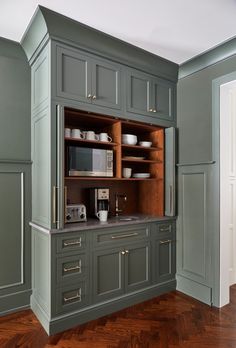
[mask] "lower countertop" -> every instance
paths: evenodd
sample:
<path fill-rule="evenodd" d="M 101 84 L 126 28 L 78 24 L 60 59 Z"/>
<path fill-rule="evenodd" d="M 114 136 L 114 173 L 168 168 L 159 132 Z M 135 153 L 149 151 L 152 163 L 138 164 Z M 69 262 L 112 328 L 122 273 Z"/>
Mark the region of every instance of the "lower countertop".
<path fill-rule="evenodd" d="M 150 222 L 163 222 L 176 219 L 176 217 L 162 216 L 164 217 L 139 214 L 134 214 L 132 215 L 126 215 L 115 217 L 109 217 L 107 222 L 101 222 L 95 218 L 88 218 L 86 222 L 71 223 L 67 223 L 64 228 L 60 229 L 48 229 L 33 222 L 30 222 L 30 226 L 44 233 L 50 234 L 70 232 L 89 230 L 104 228 L 109 227 L 116 227 L 128 225 L 138 224 Z"/>

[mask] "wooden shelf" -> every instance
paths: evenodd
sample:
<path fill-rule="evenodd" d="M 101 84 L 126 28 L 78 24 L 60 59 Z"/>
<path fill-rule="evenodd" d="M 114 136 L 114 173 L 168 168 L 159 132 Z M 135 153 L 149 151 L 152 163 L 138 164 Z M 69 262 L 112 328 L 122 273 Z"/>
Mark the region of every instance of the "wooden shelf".
<path fill-rule="evenodd" d="M 72 142 L 84 144 L 92 144 L 101 145 L 112 146 L 116 146 L 120 145 L 118 143 L 110 142 L 106 142 L 94 140 L 80 139 L 73 138 L 69 138 L 65 137 L 65 141 L 68 142 Z"/>
<path fill-rule="evenodd" d="M 147 147 L 136 145 L 130 145 L 122 144 L 121 147 L 125 149 L 134 149 L 138 150 L 151 151 L 161 151 L 164 149 L 157 147 Z"/>
<path fill-rule="evenodd" d="M 149 160 L 141 159 L 143 160 L 139 159 L 141 160 L 137 159 L 130 159 L 122 158 L 122 162 L 131 162 L 138 163 L 142 163 L 146 164 L 145 163 L 149 164 L 162 163 L 162 161 L 158 160 Z"/>
<path fill-rule="evenodd" d="M 85 177 L 71 176 L 67 177 L 69 176 L 65 177 L 65 180 L 79 181 L 81 180 L 86 181 L 84 180 L 92 181 L 90 180 L 99 181 L 109 181 L 107 180 L 114 181 L 147 181 L 158 180 L 162 180 L 164 179 L 154 178 L 125 178 L 107 177 Z"/>

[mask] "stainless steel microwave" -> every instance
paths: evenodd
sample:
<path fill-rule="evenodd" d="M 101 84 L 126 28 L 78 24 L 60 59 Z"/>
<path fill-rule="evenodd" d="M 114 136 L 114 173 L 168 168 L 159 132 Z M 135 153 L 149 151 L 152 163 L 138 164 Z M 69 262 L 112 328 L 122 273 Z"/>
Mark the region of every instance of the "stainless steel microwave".
<path fill-rule="evenodd" d="M 98 149 L 82 147 L 72 146 L 68 146 L 68 166 L 69 176 L 82 176 L 103 177 L 113 177 L 113 150 Z"/>

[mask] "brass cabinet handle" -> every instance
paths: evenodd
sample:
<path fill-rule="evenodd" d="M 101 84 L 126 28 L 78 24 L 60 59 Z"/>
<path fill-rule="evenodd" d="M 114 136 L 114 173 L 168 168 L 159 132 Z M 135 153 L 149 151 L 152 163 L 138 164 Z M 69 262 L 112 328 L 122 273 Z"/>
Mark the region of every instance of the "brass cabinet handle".
<path fill-rule="evenodd" d="M 173 207 L 173 203 L 171 202 L 173 202 L 172 197 L 173 196 L 172 193 L 172 186 L 171 184 L 169 188 L 170 192 L 169 195 L 170 195 L 169 199 L 170 203 L 169 201 L 170 207 L 170 214 L 172 214 Z"/>
<path fill-rule="evenodd" d="M 67 198 L 67 186 L 64 186 L 64 219 L 65 223 L 67 219 L 66 218 L 67 213 L 66 215 Z"/>
<path fill-rule="evenodd" d="M 94 100 L 97 98 L 96 95 L 93 95 L 92 98 Z"/>
<path fill-rule="evenodd" d="M 153 112 L 156 113 L 157 112 L 156 109 L 153 109 Z"/>
<path fill-rule="evenodd" d="M 125 251 L 121 251 L 121 254 L 124 255 L 125 255 Z"/>
<path fill-rule="evenodd" d="M 170 226 L 171 228 L 170 224 L 168 227 L 164 227 L 160 228 L 160 232 L 166 232 L 170 231 Z"/>
<path fill-rule="evenodd" d="M 81 266 L 77 265 L 76 266 L 67 268 L 65 267 L 63 268 L 64 272 L 68 272 L 76 270 L 80 270 L 81 268 Z"/>
<path fill-rule="evenodd" d="M 54 224 L 58 223 L 57 216 L 57 192 L 58 188 L 57 186 L 53 186 L 53 222 Z"/>
<path fill-rule="evenodd" d="M 129 252 L 129 250 L 125 250 L 125 254 L 128 254 Z"/>
<path fill-rule="evenodd" d="M 136 236 L 139 234 L 136 232 L 133 233 L 120 235 L 118 236 L 111 236 L 111 239 L 120 239 L 127 238 L 135 236 Z"/>
<path fill-rule="evenodd" d="M 87 96 L 88 99 L 92 98 L 92 96 L 93 95 L 89 94 Z"/>
<path fill-rule="evenodd" d="M 80 239 L 72 242 L 63 242 L 63 246 L 67 247 L 68 246 L 72 246 L 77 245 L 81 246 L 81 237 Z"/>
<path fill-rule="evenodd" d="M 165 241 L 160 241 L 160 244 L 167 244 L 172 242 L 172 240 L 163 240 Z"/>
<path fill-rule="evenodd" d="M 64 297 L 64 301 L 65 303 L 73 300 L 77 300 L 81 301 L 81 296 L 79 292 L 76 292 L 78 293 L 74 296 L 70 297 Z"/>
<path fill-rule="evenodd" d="M 153 112 L 153 109 L 151 108 L 150 107 L 149 112 Z"/>

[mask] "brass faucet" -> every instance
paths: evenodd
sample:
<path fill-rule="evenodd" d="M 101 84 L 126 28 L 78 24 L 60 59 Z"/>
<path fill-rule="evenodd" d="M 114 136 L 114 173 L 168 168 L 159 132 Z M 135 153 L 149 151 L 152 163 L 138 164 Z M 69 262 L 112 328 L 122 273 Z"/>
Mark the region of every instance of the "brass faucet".
<path fill-rule="evenodd" d="M 123 198 L 124 202 L 128 201 L 127 200 L 127 195 L 125 194 L 120 194 L 116 193 L 115 196 L 115 215 L 118 216 L 120 215 L 118 214 L 122 212 L 122 209 L 119 208 L 119 198 Z"/>

